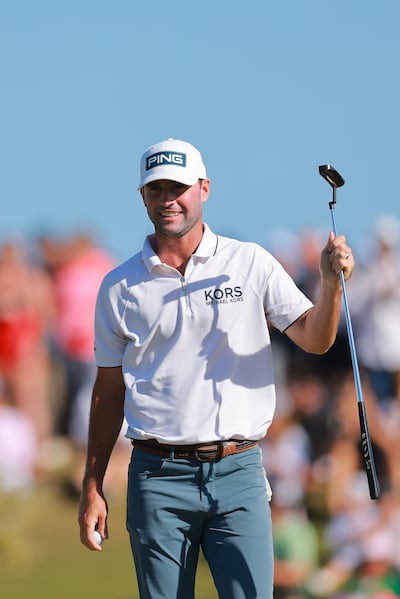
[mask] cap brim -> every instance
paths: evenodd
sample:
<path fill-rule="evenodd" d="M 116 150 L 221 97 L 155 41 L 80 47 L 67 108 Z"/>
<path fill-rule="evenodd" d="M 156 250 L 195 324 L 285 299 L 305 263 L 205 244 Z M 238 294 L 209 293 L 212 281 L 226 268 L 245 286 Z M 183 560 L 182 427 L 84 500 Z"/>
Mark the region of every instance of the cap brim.
<path fill-rule="evenodd" d="M 199 176 L 194 179 L 189 177 L 177 176 L 170 175 L 168 176 L 165 174 L 152 173 L 146 177 L 140 184 L 137 189 L 139 190 L 145 186 L 145 185 L 154 181 L 161 180 L 165 180 L 174 181 L 186 185 L 191 186 L 195 184 L 199 180 Z"/>

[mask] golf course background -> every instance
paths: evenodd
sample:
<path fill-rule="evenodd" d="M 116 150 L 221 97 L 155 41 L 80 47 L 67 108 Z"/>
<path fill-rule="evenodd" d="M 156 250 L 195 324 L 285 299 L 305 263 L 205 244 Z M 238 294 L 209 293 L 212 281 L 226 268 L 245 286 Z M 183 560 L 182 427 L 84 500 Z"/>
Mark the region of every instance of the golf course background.
<path fill-rule="evenodd" d="M 110 515 L 109 520 L 110 539 L 105 542 L 101 553 L 89 551 L 80 544 L 77 520 L 78 499 L 68 496 L 57 484 L 50 483 L 23 497 L 0 496 L 0 566 L 1 596 L 5 599 L 134 599 L 139 598 L 127 531 L 125 527 L 125 499 L 122 495 L 109 500 Z M 203 557 L 199 565 L 196 587 L 196 599 L 218 599 Z"/>

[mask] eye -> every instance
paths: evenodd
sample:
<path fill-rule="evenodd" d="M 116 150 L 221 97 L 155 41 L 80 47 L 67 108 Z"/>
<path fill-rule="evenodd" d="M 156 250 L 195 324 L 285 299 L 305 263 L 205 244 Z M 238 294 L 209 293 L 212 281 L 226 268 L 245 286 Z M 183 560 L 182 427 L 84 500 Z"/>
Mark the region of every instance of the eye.
<path fill-rule="evenodd" d="M 155 182 L 156 183 L 150 183 L 147 185 L 147 189 L 150 194 L 156 194 L 160 192 L 161 186 L 159 183 Z"/>
<path fill-rule="evenodd" d="M 182 183 L 176 182 L 174 182 L 174 191 L 178 193 L 180 195 L 186 191 L 189 187 L 189 186 Z"/>

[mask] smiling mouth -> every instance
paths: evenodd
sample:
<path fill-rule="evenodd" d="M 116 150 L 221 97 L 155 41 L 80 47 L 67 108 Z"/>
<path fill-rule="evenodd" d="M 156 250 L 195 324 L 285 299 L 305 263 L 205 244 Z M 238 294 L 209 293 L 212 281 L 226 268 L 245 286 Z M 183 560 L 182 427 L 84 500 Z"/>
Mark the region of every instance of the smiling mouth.
<path fill-rule="evenodd" d="M 180 212 L 175 212 L 169 211 L 167 212 L 161 212 L 160 215 L 165 218 L 180 216 Z"/>

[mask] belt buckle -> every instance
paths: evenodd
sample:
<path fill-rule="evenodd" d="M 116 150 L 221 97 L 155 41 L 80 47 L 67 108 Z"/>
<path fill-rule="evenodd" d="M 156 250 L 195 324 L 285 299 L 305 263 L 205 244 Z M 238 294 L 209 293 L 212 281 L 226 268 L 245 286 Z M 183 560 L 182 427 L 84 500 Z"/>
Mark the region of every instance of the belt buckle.
<path fill-rule="evenodd" d="M 202 456 L 199 450 L 201 450 L 201 446 L 194 449 L 194 456 L 196 460 L 202 463 L 209 462 L 214 462 L 218 461 L 223 457 L 224 447 L 224 443 L 220 442 L 216 444 L 217 448 L 215 457 L 211 457 L 206 455 Z"/>

